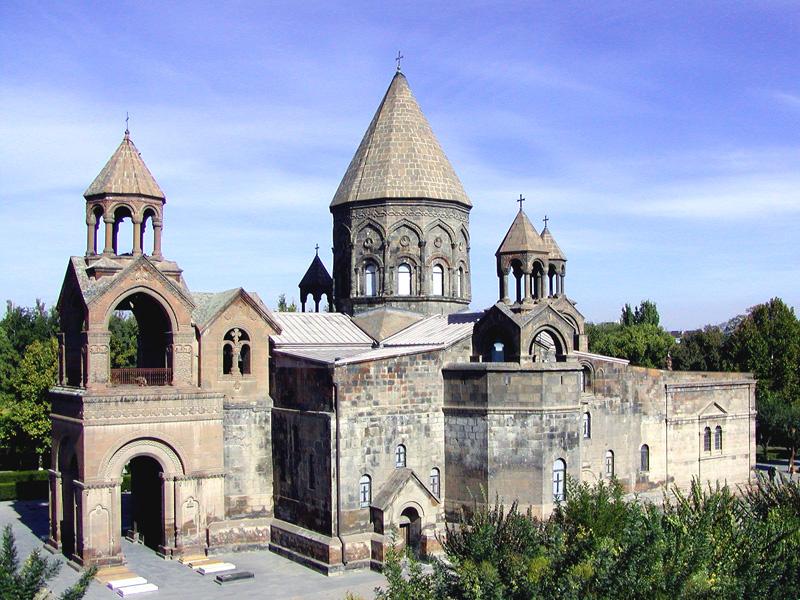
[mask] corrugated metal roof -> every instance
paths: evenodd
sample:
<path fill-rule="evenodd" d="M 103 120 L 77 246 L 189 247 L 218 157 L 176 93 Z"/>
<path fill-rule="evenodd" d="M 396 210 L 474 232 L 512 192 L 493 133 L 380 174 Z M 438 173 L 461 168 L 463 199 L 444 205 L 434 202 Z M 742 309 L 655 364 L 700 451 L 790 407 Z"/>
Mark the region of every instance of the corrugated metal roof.
<path fill-rule="evenodd" d="M 377 348 L 368 348 L 351 346 L 333 347 L 311 347 L 285 346 L 276 348 L 275 353 L 328 364 L 343 365 L 397 357 L 442 349 L 441 345 L 419 345 L 417 346 L 401 346 Z"/>
<path fill-rule="evenodd" d="M 338 359 L 344 359 L 367 352 L 370 348 L 353 346 L 347 347 L 312 347 L 284 346 L 275 349 L 275 354 L 285 355 L 317 362 L 328 363 L 333 363 Z"/>
<path fill-rule="evenodd" d="M 356 345 L 371 348 L 374 340 L 353 323 L 349 316 L 338 313 L 297 313 L 277 312 L 272 314 L 281 327 L 282 333 L 272 338 L 278 348 L 289 346 L 349 346 Z"/>
<path fill-rule="evenodd" d="M 368 350 L 340 360 L 335 361 L 335 364 L 340 365 L 384 359 L 436 350 L 441 350 L 441 345 L 419 345 L 421 346 L 391 347 L 385 347 Z"/>
<path fill-rule="evenodd" d="M 437 315 L 429 317 L 385 339 L 382 345 L 386 347 L 429 345 L 448 346 L 462 339 L 471 335 L 475 323 L 485 314 L 481 313 L 457 313 L 449 315 Z"/>

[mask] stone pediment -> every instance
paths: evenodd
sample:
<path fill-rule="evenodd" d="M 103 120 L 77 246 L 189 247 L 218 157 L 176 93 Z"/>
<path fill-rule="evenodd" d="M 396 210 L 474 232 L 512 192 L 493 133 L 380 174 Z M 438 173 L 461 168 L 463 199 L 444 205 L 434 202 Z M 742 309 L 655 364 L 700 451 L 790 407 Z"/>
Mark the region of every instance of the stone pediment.
<path fill-rule="evenodd" d="M 373 499 L 371 507 L 385 513 L 390 513 L 393 506 L 398 499 L 402 500 L 407 497 L 422 494 L 434 505 L 439 505 L 439 501 L 422 482 L 413 470 L 409 468 L 400 468 L 395 470 L 381 488 L 377 495 Z"/>
<path fill-rule="evenodd" d="M 728 413 L 723 407 L 716 402 L 711 402 L 703 408 L 700 412 L 700 417 L 727 417 Z"/>
<path fill-rule="evenodd" d="M 276 322 L 268 308 L 246 291 L 242 287 L 213 295 L 212 299 L 218 297 L 219 302 L 210 302 L 210 310 L 203 311 L 203 315 L 194 313 L 195 323 L 201 333 L 207 329 L 222 315 L 231 307 L 238 302 L 245 306 L 247 310 L 251 310 L 267 323 L 273 329 L 276 334 L 280 334 L 281 330 L 280 325 Z"/>
<path fill-rule="evenodd" d="M 191 312 L 195 305 L 188 293 L 167 277 L 155 266 L 147 256 L 143 255 L 136 259 L 115 276 L 104 278 L 90 289 L 91 295 L 84 294 L 88 305 L 94 304 L 109 293 L 118 294 L 120 290 L 141 286 L 153 288 L 153 287 L 168 291 L 175 297 Z"/>

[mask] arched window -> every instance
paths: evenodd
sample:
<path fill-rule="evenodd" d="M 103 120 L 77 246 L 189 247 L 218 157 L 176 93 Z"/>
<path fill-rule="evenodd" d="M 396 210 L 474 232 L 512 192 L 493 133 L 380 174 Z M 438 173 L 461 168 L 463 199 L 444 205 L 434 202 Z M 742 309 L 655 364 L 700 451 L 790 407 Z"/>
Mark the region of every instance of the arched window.
<path fill-rule="evenodd" d="M 430 473 L 430 490 L 434 496 L 439 497 L 440 495 L 440 470 L 434 467 Z"/>
<path fill-rule="evenodd" d="M 591 416 L 588 411 L 583 413 L 582 426 L 583 439 L 591 439 Z"/>
<path fill-rule="evenodd" d="M 359 483 L 359 503 L 361 508 L 369 507 L 371 503 L 371 477 L 365 474 L 360 478 Z"/>
<path fill-rule="evenodd" d="M 612 450 L 607 450 L 605 454 L 605 475 L 608 479 L 614 477 L 614 454 Z"/>
<path fill-rule="evenodd" d="M 432 295 L 437 296 L 444 296 L 444 268 L 438 264 L 433 266 L 432 273 Z"/>
<path fill-rule="evenodd" d="M 565 486 L 566 470 L 566 462 L 560 458 L 554 461 L 552 473 L 553 491 L 553 502 L 562 502 L 566 500 L 566 490 Z"/>
<path fill-rule="evenodd" d="M 412 271 L 410 265 L 406 263 L 404 263 L 398 266 L 398 277 L 397 294 L 401 296 L 408 296 L 412 294 L 411 288 L 412 278 Z"/>
<path fill-rule="evenodd" d="M 222 360 L 223 374 L 250 374 L 251 369 L 249 336 L 243 329 L 235 328 L 228 331 L 223 339 Z"/>
<path fill-rule="evenodd" d="M 364 296 L 377 296 L 377 269 L 376 265 L 372 263 L 368 263 L 365 267 L 364 274 Z"/>
<path fill-rule="evenodd" d="M 250 345 L 247 343 L 242 343 L 239 355 L 239 365 L 240 373 L 245 374 L 250 374 Z"/>
<path fill-rule="evenodd" d="M 703 440 L 703 448 L 704 452 L 711 452 L 711 430 L 709 426 L 704 429 Z"/>
<path fill-rule="evenodd" d="M 223 346 L 223 374 L 231 374 L 233 361 L 233 348 L 231 342 L 225 342 Z"/>
<path fill-rule="evenodd" d="M 584 393 L 590 393 L 592 390 L 592 372 L 590 366 L 583 366 L 581 374 L 581 391 Z"/>
<path fill-rule="evenodd" d="M 551 332 L 547 331 L 540 331 L 535 337 L 531 347 L 531 353 L 534 357 L 535 362 L 556 362 L 559 355 L 563 353 L 559 343 Z"/>
<path fill-rule="evenodd" d="M 640 470 L 644 472 L 649 471 L 649 460 L 650 456 L 649 447 L 647 444 L 641 445 L 640 454 Z"/>
<path fill-rule="evenodd" d="M 456 276 L 454 293 L 456 297 L 462 297 L 464 289 L 464 271 L 463 267 L 459 267 Z"/>
<path fill-rule="evenodd" d="M 722 451 L 722 437 L 723 433 L 722 431 L 722 427 L 718 425 L 715 429 L 714 440 L 714 448 L 718 451 Z"/>
<path fill-rule="evenodd" d="M 505 362 L 504 346 L 504 342 L 497 341 L 492 344 L 491 349 L 491 362 Z"/>
<path fill-rule="evenodd" d="M 403 444 L 399 444 L 396 449 L 395 460 L 395 464 L 396 468 L 402 468 L 406 467 L 406 448 Z"/>

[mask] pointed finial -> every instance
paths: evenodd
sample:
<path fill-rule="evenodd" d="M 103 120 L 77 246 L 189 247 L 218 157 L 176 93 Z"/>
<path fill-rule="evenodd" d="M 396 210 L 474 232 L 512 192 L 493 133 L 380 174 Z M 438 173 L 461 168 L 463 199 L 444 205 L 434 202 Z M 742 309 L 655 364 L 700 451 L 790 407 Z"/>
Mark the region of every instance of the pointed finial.
<path fill-rule="evenodd" d="M 318 256 L 319 246 L 320 245 L 316 244 L 315 247 L 316 256 Z"/>
<path fill-rule="evenodd" d="M 397 72 L 401 72 L 401 61 L 404 57 L 398 49 L 398 53 L 395 59 L 397 63 Z"/>
<path fill-rule="evenodd" d="M 518 202 L 520 206 L 519 210 L 521 211 L 523 210 L 522 205 L 525 200 L 525 199 L 521 193 L 519 197 L 519 199 L 515 201 Z"/>
<path fill-rule="evenodd" d="M 127 138 L 129 135 L 130 134 L 129 129 L 129 114 L 126 110 L 126 115 L 125 124 L 126 122 L 125 137 Z"/>
<path fill-rule="evenodd" d="M 548 224 L 549 218 L 548 218 L 546 214 L 543 220 L 545 228 L 546 230 L 548 226 Z"/>

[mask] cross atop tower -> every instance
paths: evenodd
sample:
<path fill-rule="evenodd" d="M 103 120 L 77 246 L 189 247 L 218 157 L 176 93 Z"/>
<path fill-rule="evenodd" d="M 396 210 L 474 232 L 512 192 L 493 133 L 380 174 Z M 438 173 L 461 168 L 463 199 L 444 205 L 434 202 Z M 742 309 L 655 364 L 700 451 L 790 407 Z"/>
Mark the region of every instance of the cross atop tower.
<path fill-rule="evenodd" d="M 317 243 L 315 246 L 315 250 L 317 257 L 318 255 L 319 246 Z"/>
<path fill-rule="evenodd" d="M 543 221 L 546 229 L 548 225 L 549 218 L 545 214 Z"/>
<path fill-rule="evenodd" d="M 524 198 L 522 194 L 520 194 L 519 199 L 515 201 L 518 202 L 520 206 L 519 210 L 522 211 L 523 209 L 523 203 L 526 199 Z"/>
<path fill-rule="evenodd" d="M 397 71 L 400 72 L 401 70 L 401 61 L 404 57 L 398 49 L 398 53 L 395 59 L 397 63 Z"/>
<path fill-rule="evenodd" d="M 129 114 L 126 110 L 126 118 L 125 120 L 126 124 L 125 135 L 128 136 L 130 132 L 129 131 Z"/>

